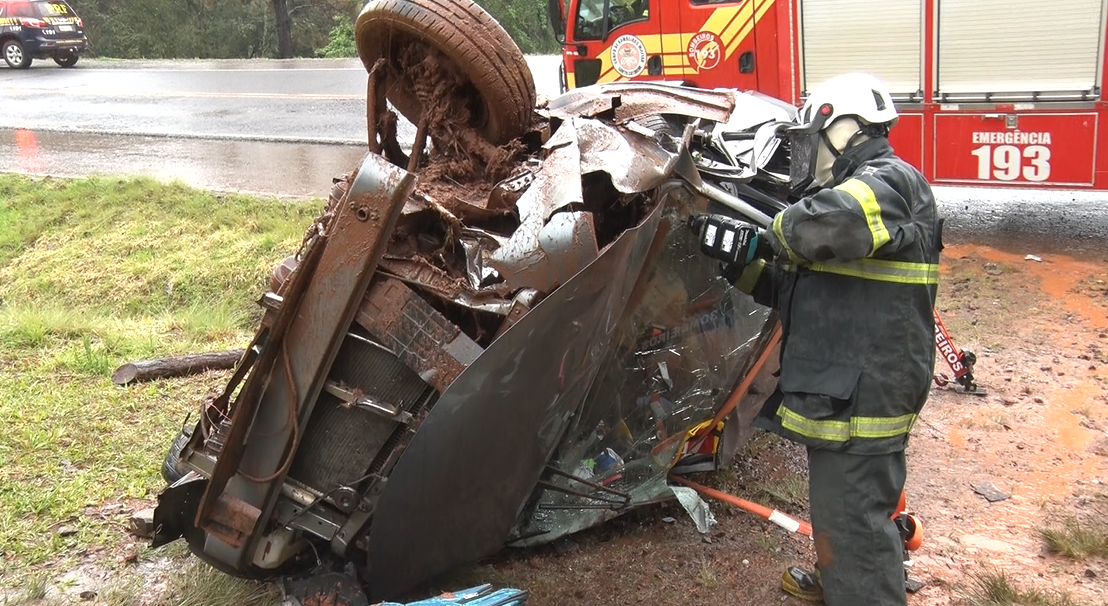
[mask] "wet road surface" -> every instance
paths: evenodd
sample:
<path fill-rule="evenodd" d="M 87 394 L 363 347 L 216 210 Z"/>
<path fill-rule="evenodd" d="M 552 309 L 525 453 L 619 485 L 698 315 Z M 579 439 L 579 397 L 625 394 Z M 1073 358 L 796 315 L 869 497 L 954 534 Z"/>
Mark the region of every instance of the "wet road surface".
<path fill-rule="evenodd" d="M 162 179 L 177 179 L 198 187 L 300 197 L 326 197 L 332 178 L 356 167 L 364 156 L 366 71 L 358 60 L 307 60 L 151 61 L 83 60 L 76 68 L 63 70 L 43 61 L 24 71 L 0 69 L 0 171 L 72 176 L 90 174 L 148 175 Z M 951 243 L 971 239 L 1029 253 L 1062 248 L 1100 251 L 1108 237 L 1108 192 L 935 187 L 941 210 L 947 218 L 946 237 Z M 557 57 L 528 57 L 539 95 L 557 95 Z M 414 127 L 404 122 L 400 130 L 400 139 L 414 137 Z"/>
<path fill-rule="evenodd" d="M 300 198 L 325 197 L 331 188 L 331 179 L 359 166 L 366 150 L 363 145 L 335 145 L 228 139 L 221 140 L 176 138 L 163 136 L 101 134 L 47 131 L 36 131 L 33 142 L 11 130 L 0 129 L 0 172 L 18 172 L 69 177 L 85 176 L 90 174 L 148 176 L 167 181 L 177 180 L 200 188 Z"/>
<path fill-rule="evenodd" d="M 327 196 L 333 177 L 358 167 L 364 154 L 366 138 L 365 99 L 367 73 L 358 59 L 301 60 L 149 61 L 82 60 L 74 69 L 61 69 L 48 62 L 38 62 L 29 70 L 0 69 L 0 172 L 19 172 L 65 176 L 93 174 L 147 175 L 166 180 L 177 179 L 196 187 L 290 196 Z M 529 57 L 533 72 L 553 76 L 536 80 L 539 94 L 557 95 L 557 57 Z M 399 139 L 413 139 L 415 127 L 401 119 Z"/>

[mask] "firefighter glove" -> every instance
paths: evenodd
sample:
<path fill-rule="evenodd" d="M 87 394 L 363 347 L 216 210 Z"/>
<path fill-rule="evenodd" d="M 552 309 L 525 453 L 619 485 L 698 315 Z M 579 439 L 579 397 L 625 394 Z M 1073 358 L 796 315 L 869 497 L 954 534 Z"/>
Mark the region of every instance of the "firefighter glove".
<path fill-rule="evenodd" d="M 763 236 L 763 231 L 755 226 L 720 214 L 702 214 L 689 217 L 689 227 L 698 237 L 701 252 L 709 257 L 723 262 L 725 273 L 737 275 L 749 264 L 757 258 L 765 256 L 769 246 Z"/>

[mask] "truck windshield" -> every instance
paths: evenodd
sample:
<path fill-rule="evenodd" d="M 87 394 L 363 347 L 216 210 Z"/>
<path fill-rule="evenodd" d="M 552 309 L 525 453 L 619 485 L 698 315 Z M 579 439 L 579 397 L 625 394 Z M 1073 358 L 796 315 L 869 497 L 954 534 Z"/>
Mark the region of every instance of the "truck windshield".
<path fill-rule="evenodd" d="M 604 34 L 604 9 L 607 0 L 580 0 L 577 5 L 577 9 L 575 17 L 574 36 L 576 40 L 600 40 Z"/>
<path fill-rule="evenodd" d="M 574 32 L 576 40 L 597 40 L 602 39 L 609 33 L 614 31 L 626 23 L 647 19 L 649 15 L 649 0 L 607 0 L 579 0 L 575 17 L 575 28 Z M 606 31 L 604 21 L 606 3 L 609 23 Z"/>

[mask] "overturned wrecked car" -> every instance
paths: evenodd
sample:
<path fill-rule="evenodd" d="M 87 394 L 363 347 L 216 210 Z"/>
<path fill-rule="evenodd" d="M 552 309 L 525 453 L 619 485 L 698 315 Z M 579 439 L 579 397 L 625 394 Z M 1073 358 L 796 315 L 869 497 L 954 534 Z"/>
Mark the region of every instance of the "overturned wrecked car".
<path fill-rule="evenodd" d="M 421 36 L 419 14 L 395 15 L 380 1 L 369 2 L 358 23 L 358 49 L 370 74 L 367 106 L 369 151 L 358 169 L 338 181 L 323 214 L 308 228 L 302 248 L 280 265 L 259 302 L 266 313 L 223 393 L 202 403 L 199 422 L 183 431 L 166 462 L 172 485 L 160 496 L 155 516 L 155 547 L 184 537 L 194 554 L 232 575 L 264 577 L 347 567 L 373 599 L 388 599 L 433 576 L 511 546 L 537 545 L 602 522 L 638 506 L 675 497 L 666 477 L 675 471 L 712 469 L 730 460 L 775 381 L 777 316 L 725 284 L 716 265 L 701 255 L 686 222 L 691 213 L 722 209 L 765 226 L 790 200 L 789 149 L 778 131 L 795 120 L 795 108 L 757 94 L 645 84 L 619 84 L 579 89 L 536 106 L 529 72 L 500 75 L 491 90 L 479 61 L 495 61 L 504 69 L 526 63 L 505 33 L 474 4 L 459 3 L 466 17 L 450 23 L 488 39 L 482 51 L 497 56 L 472 59 Z M 417 127 L 415 141 L 405 148 L 390 104 Z M 507 112 L 497 91 L 508 83 L 527 112 Z M 442 3 L 410 2 L 428 12 Z"/>

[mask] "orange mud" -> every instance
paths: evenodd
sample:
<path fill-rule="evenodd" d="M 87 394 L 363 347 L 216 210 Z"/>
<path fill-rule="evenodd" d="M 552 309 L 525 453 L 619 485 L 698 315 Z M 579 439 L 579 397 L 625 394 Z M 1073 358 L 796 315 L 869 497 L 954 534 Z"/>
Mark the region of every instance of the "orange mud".
<path fill-rule="evenodd" d="M 1108 346 L 1108 265 L 1103 260 L 1045 253 L 1039 262 L 986 246 L 969 244 L 948 247 L 943 253 L 938 307 L 956 345 L 977 352 L 976 380 L 988 393 L 984 396 L 961 395 L 947 389 L 935 388 L 909 447 L 909 505 L 922 515 L 928 535 L 917 556 L 913 575 L 929 584 L 908 603 L 931 605 L 958 603 L 955 587 L 967 585 L 970 575 L 987 567 L 1004 570 L 1019 587 L 1069 592 L 1078 604 L 1108 604 L 1108 568 L 1103 561 L 1074 561 L 1048 552 L 1038 531 L 1068 518 L 1103 517 L 1108 494 Z M 974 492 L 972 485 L 987 481 L 1012 497 L 993 504 Z M 951 374 L 941 360 L 935 371 Z"/>

